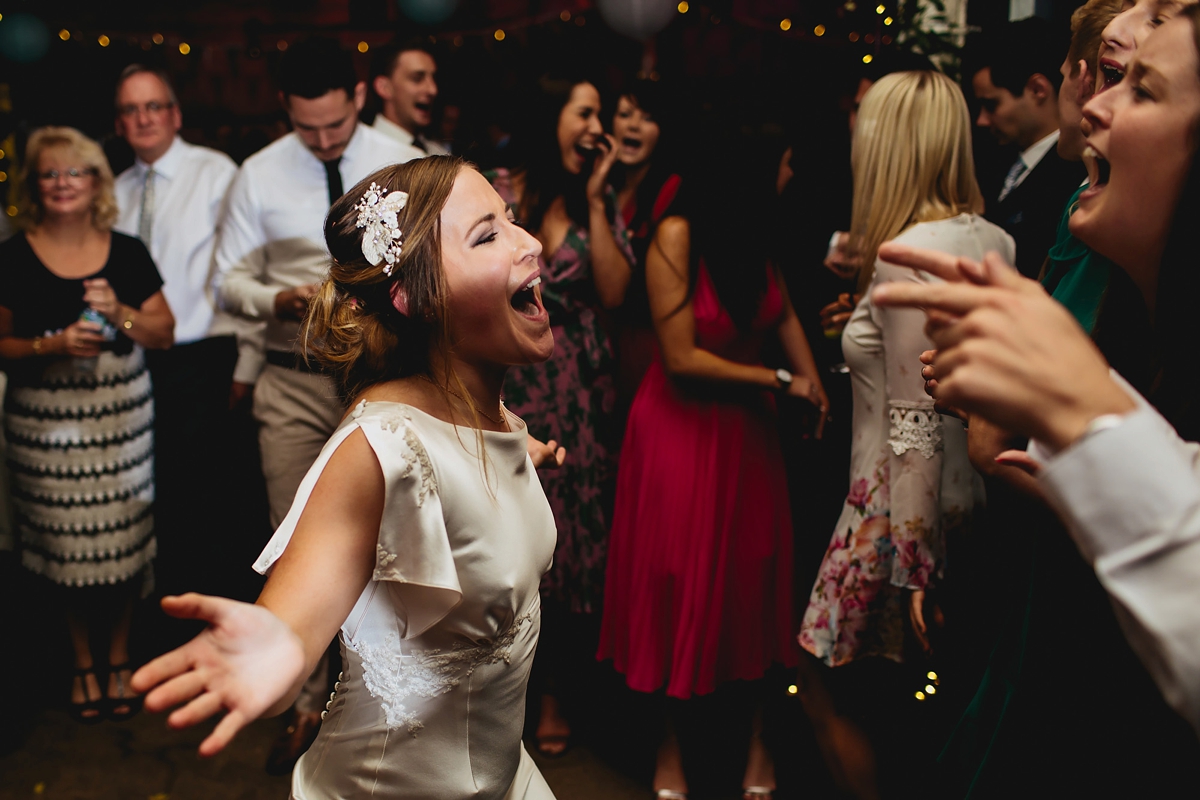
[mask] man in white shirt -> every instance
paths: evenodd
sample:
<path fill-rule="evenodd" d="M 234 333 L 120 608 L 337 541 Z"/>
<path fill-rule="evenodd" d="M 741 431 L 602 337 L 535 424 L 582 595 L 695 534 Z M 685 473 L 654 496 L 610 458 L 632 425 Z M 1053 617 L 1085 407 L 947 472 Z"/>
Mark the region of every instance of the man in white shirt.
<path fill-rule="evenodd" d="M 378 168 L 424 155 L 418 150 L 394 141 L 359 123 L 357 116 L 365 101 L 366 85 L 357 81 L 351 58 L 330 41 L 314 40 L 297 44 L 286 53 L 281 75 L 281 99 L 295 130 L 246 160 L 233 183 L 216 258 L 219 275 L 218 293 L 223 307 L 243 318 L 266 321 L 263 357 L 266 363 L 257 377 L 254 402 L 273 525 L 282 522 L 302 477 L 341 418 L 343 408 L 331 379 L 310 369 L 295 344 L 307 304 L 327 274 L 329 257 L 323 237 L 324 219 L 332 201 Z M 240 363 L 238 372 L 248 378 L 255 364 Z"/>
<path fill-rule="evenodd" d="M 382 102 L 382 108 L 375 118 L 373 128 L 401 142 L 419 149 L 425 154 L 445 155 L 450 153 L 442 144 L 427 138 L 423 133 L 432 122 L 432 108 L 438 94 L 436 79 L 437 66 L 434 57 L 422 40 L 417 39 L 400 44 L 388 45 L 378 51 L 372 60 L 372 87 Z"/>
<path fill-rule="evenodd" d="M 971 82 L 981 110 L 975 124 L 988 129 L 1001 145 L 1016 145 L 1021 151 L 1009 170 L 997 198 L 987 198 L 986 218 L 1000 225 L 1015 238 L 1017 246 L 1016 266 L 1022 274 L 1036 278 L 1055 239 L 1063 207 L 1087 174 L 1081 163 L 1066 161 L 1055 151 L 1060 129 L 1058 91 L 1063 79 L 1059 69 L 1070 42 L 1056 35 L 1049 22 L 1035 17 L 1003 25 L 984 42 L 983 55 L 975 57 Z"/>
<path fill-rule="evenodd" d="M 237 351 L 235 319 L 217 310 L 211 289 L 213 253 L 224 200 L 238 167 L 225 153 L 189 144 L 180 137 L 181 111 L 167 74 L 135 63 L 122 72 L 116 88 L 116 132 L 129 143 L 137 159 L 115 179 L 115 190 L 119 211 L 115 229 L 143 239 L 164 279 L 163 291 L 176 320 L 174 347 L 145 354 L 154 380 L 156 427 L 156 526 L 159 532 L 158 579 L 167 590 L 201 588 L 200 581 L 212 579 L 209 560 L 220 550 L 211 538 L 217 518 L 203 513 L 207 504 L 196 504 L 195 497 L 228 497 L 221 481 L 223 459 L 228 457 L 231 398 L 241 393 L 233 383 Z M 252 340 L 256 331 L 248 327 L 246 337 Z"/>
<path fill-rule="evenodd" d="M 224 308 L 246 319 L 266 322 L 260 358 L 248 362 L 245 351 L 239 361 L 239 379 L 258 371 L 253 402 L 272 525 L 278 526 L 288 511 L 301 480 L 340 421 L 345 408 L 333 381 L 306 361 L 296 339 L 309 302 L 328 273 L 329 256 L 323 236 L 324 219 L 332 202 L 379 168 L 423 156 L 424 152 L 389 138 L 358 122 L 366 97 L 366 84 L 358 81 L 350 55 L 329 40 L 315 39 L 295 44 L 286 52 L 280 71 L 280 97 L 294 130 L 246 160 L 232 184 L 216 255 L 219 300 Z M 272 771 L 285 772 L 307 747 L 319 723 L 325 680 L 319 665 L 298 699 L 292 729 L 278 744 L 267 766 Z"/>

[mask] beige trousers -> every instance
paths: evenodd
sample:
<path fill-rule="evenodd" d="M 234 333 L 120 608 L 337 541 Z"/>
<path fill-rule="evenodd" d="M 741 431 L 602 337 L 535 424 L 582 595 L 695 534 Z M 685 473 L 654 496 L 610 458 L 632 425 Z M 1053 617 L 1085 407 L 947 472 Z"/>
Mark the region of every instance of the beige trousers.
<path fill-rule="evenodd" d="M 259 436 L 263 471 L 266 482 L 272 527 L 278 527 L 288 512 L 302 479 L 339 423 L 345 410 L 337 394 L 334 382 L 329 377 L 268 364 L 256 383 L 253 402 L 254 416 L 260 425 Z"/>
<path fill-rule="evenodd" d="M 344 409 L 332 380 L 325 376 L 268 364 L 256 383 L 253 401 L 254 416 L 259 423 L 259 437 L 263 472 L 265 476 L 272 528 L 278 527 L 289 510 L 302 480 L 342 418 Z M 323 709 L 328 687 L 328 656 L 323 656 L 303 686 L 295 704 L 296 711 L 303 713 L 314 713 Z"/>

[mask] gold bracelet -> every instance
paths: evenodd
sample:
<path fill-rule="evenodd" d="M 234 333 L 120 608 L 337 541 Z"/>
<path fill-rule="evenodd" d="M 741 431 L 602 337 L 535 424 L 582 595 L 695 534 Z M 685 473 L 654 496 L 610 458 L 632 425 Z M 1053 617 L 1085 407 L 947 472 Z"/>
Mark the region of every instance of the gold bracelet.
<path fill-rule="evenodd" d="M 127 314 L 122 324 L 122 326 L 126 331 L 131 330 L 134 324 L 133 319 L 133 310 L 131 309 Z"/>
<path fill-rule="evenodd" d="M 41 355 L 43 352 L 43 345 L 44 337 L 38 336 L 32 340 L 32 350 L 35 355 Z"/>

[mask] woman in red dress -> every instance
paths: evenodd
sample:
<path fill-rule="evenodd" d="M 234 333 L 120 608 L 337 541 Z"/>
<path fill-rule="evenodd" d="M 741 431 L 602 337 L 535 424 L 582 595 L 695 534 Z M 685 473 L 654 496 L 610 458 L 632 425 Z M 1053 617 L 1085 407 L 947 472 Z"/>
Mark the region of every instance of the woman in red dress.
<path fill-rule="evenodd" d="M 599 658 L 612 660 L 631 688 L 682 700 L 712 692 L 725 681 L 760 679 L 772 663 L 795 664 L 797 654 L 792 633 L 792 530 L 784 466 L 775 425 L 775 393 L 803 398 L 824 412 L 828 405 L 807 341 L 774 268 L 769 265 L 758 221 L 768 218 L 752 200 L 754 190 L 728 192 L 739 202 L 723 204 L 708 196 L 687 216 L 669 216 L 659 224 L 646 260 L 647 291 L 661 354 L 648 369 L 632 405 L 620 460 Z M 654 787 L 661 799 L 686 797 L 687 786 L 677 739 L 670 732 L 659 751 Z M 773 765 L 759 737 L 754 736 L 744 782 L 748 797 L 769 797 L 774 786 Z M 765 335 L 779 336 L 793 372 L 762 365 L 758 354 Z M 730 167 L 729 181 L 718 182 L 727 191 L 752 171 Z"/>

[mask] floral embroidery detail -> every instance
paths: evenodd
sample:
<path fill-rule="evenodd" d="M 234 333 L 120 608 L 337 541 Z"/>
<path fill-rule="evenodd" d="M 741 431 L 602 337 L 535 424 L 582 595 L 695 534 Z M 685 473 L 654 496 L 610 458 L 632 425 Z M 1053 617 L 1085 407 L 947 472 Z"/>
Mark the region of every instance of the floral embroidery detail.
<path fill-rule="evenodd" d="M 405 442 L 413 453 L 415 460 L 409 460 L 401 477 L 405 478 L 409 476 L 415 466 L 419 466 L 420 472 L 420 485 L 418 490 L 417 503 L 418 507 L 422 506 L 426 498 L 431 495 L 436 494 L 438 490 L 436 477 L 429 457 L 427 452 L 410 425 L 406 425 L 404 436 Z"/>
<path fill-rule="evenodd" d="M 364 413 L 367 402 L 365 399 L 359 402 L 354 408 L 351 414 L 351 418 L 358 419 Z"/>
<path fill-rule="evenodd" d="M 910 450 L 917 450 L 926 459 L 932 458 L 935 453 L 943 449 L 943 433 L 940 415 L 928 405 L 893 401 L 889 413 L 891 425 L 888 442 L 896 456 L 900 456 Z"/>
<path fill-rule="evenodd" d="M 429 455 L 413 428 L 411 418 L 406 412 L 400 412 L 380 416 L 381 428 L 393 433 L 399 432 L 403 427 L 403 437 L 412 457 L 405 456 L 405 469 L 400 473 L 399 478 L 409 478 L 415 468 L 419 470 L 419 484 L 417 496 L 417 506 L 421 507 L 429 496 L 434 495 L 438 492 L 437 479 Z"/>
<path fill-rule="evenodd" d="M 460 643 L 447 650 L 437 649 L 404 653 L 396 633 L 390 634 L 379 646 L 363 642 L 352 646 L 362 660 L 364 682 L 370 694 L 381 702 L 388 728 L 392 730 L 406 728 L 414 738 L 424 726 L 416 711 L 407 705 L 412 698 L 433 698 L 450 692 L 482 666 L 501 663 L 510 664 L 512 647 L 521 628 L 532 620 L 533 614 L 525 614 L 516 618 L 507 630 L 492 641 L 479 644 Z"/>
<path fill-rule="evenodd" d="M 397 558 L 397 554 L 387 552 L 381 545 L 377 543 L 376 556 L 376 569 L 384 569 L 391 565 Z"/>

